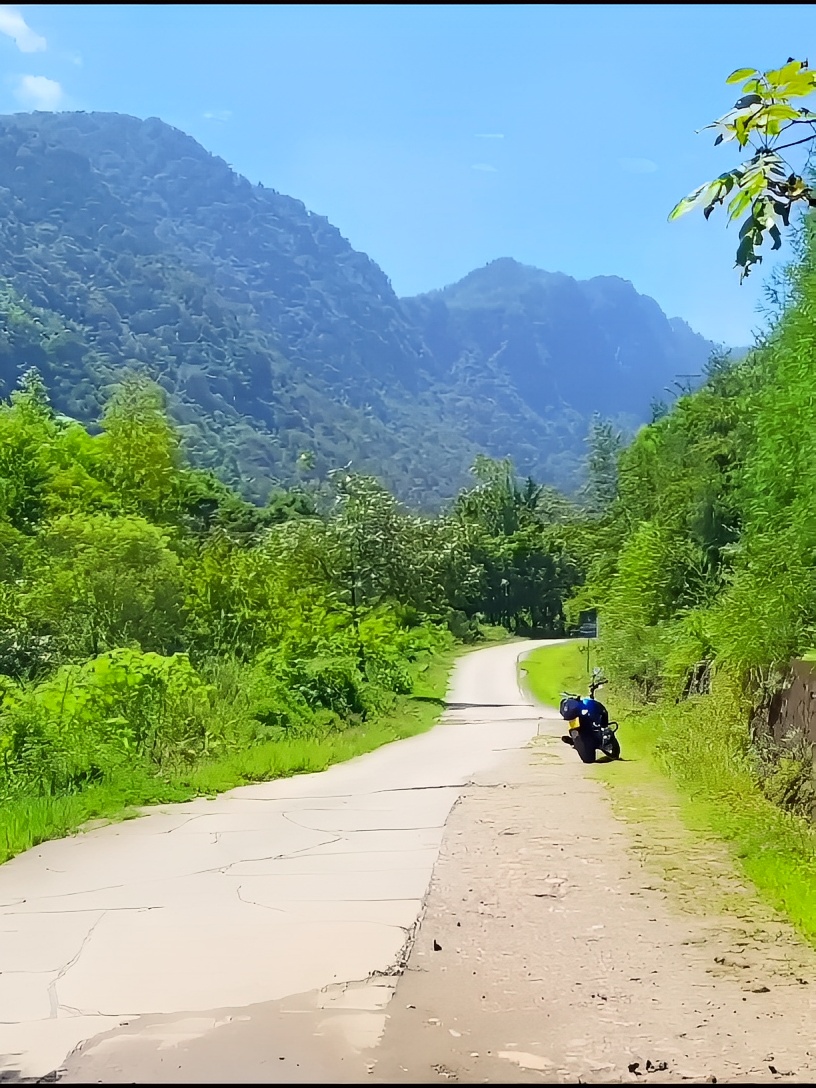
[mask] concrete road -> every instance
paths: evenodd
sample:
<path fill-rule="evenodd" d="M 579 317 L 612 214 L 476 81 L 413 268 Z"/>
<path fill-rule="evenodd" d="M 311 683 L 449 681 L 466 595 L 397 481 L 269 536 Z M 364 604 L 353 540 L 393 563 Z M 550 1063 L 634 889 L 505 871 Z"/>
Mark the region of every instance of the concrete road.
<path fill-rule="evenodd" d="M 132 1039 L 159 1014 L 189 1014 L 182 1029 L 187 1038 L 203 1035 L 218 1025 L 216 1018 L 194 1014 L 243 1008 L 382 974 L 386 982 L 400 965 L 423 905 L 449 813 L 470 777 L 502 762 L 502 753 L 524 746 L 537 731 L 539 711 L 520 693 L 515 662 L 536 644 L 520 642 L 467 653 L 456 666 L 444 721 L 429 733 L 393 744 L 321 773 L 235 789 L 215 799 L 161 807 L 140 818 L 42 845 L 0 867 L 0 1078 L 39 1077 L 59 1068 L 78 1043 L 124 1028 Z"/>

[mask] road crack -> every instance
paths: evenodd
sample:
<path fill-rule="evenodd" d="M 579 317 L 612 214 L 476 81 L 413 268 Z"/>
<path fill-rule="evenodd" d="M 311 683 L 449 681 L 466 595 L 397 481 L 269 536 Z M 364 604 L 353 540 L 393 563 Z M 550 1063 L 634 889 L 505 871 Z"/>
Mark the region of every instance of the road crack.
<path fill-rule="evenodd" d="M 235 866 L 245 864 L 250 864 L 267 861 L 295 859 L 299 856 L 319 847 L 330 845 L 343 840 L 345 836 L 337 836 L 309 847 L 287 853 L 247 858 L 240 858 L 222 865 L 193 872 L 190 876 L 206 875 L 212 873 L 220 873 L 224 875 L 230 875 L 229 870 Z"/>
<path fill-rule="evenodd" d="M 59 1000 L 56 989 L 57 985 L 65 975 L 76 963 L 92 937 L 95 930 L 106 914 L 107 910 L 102 910 L 98 918 L 93 922 L 81 943 L 79 948 L 72 958 L 59 970 L 56 976 L 48 986 L 48 994 L 50 1009 L 50 1019 L 56 1019 L 60 1008 Z"/>
<path fill-rule="evenodd" d="M 260 908 L 282 913 L 291 913 L 291 911 L 278 907 L 259 903 L 253 900 L 246 899 L 241 893 L 243 885 L 239 885 L 236 890 L 237 897 L 242 902 L 248 905 L 253 905 Z"/>

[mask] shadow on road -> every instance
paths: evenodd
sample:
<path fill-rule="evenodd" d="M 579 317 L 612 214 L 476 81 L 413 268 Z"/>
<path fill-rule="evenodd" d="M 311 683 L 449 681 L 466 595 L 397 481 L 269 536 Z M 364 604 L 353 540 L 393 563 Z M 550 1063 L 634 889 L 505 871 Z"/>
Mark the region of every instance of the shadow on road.
<path fill-rule="evenodd" d="M 529 707 L 534 705 L 530 703 L 486 703 L 464 702 L 451 702 L 437 697 L 423 696 L 411 696 L 416 701 L 427 702 L 442 707 L 447 710 L 458 710 L 488 708 L 505 708 L 521 706 Z"/>
<path fill-rule="evenodd" d="M 475 709 L 482 708 L 506 708 L 522 706 L 530 707 L 534 704 L 526 703 L 481 703 L 459 702 L 445 702 L 446 709 L 453 710 Z"/>

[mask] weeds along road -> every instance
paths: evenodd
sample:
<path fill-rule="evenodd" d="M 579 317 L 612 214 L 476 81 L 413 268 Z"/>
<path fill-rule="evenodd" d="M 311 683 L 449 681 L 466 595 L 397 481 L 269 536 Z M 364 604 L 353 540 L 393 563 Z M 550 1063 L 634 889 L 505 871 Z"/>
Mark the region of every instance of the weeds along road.
<path fill-rule="evenodd" d="M 239 1043 L 244 1065 L 233 1056 L 226 1071 L 212 1065 L 210 1046 L 227 1061 L 233 1031 L 255 1029 L 245 1010 L 301 994 L 317 994 L 316 1005 L 354 1005 L 344 984 L 379 977 L 360 1000 L 370 1007 L 387 1001 L 422 907 L 451 808 L 472 776 L 500 764 L 535 735 L 539 712 L 518 689 L 515 663 L 531 644 L 513 643 L 466 654 L 456 665 L 445 722 L 425 734 L 398 742 L 321 773 L 239 788 L 218 797 L 154 809 L 144 817 L 39 846 L 0 867 L 0 1077 L 38 1078 L 62 1067 L 71 1051 L 85 1044 L 66 1066 L 68 1079 L 112 1079 L 270 1079 L 266 1050 L 269 1028 L 256 1048 Z M 275 1076 L 289 1080 L 289 1068 L 274 1054 Z"/>

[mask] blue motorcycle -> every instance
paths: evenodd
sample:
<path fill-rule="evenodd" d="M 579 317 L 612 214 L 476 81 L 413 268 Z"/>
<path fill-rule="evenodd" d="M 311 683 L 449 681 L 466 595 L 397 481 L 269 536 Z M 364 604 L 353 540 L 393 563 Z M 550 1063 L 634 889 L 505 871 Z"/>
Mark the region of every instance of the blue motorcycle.
<path fill-rule="evenodd" d="M 562 736 L 562 741 L 573 746 L 583 763 L 594 763 L 599 750 L 612 761 L 621 757 L 620 745 L 616 735 L 618 723 L 610 720 L 607 708 L 595 698 L 596 690 L 608 682 L 601 674 L 600 669 L 595 668 L 589 687 L 589 697 L 563 691 L 559 710 L 560 714 L 569 724 L 569 734 Z"/>

